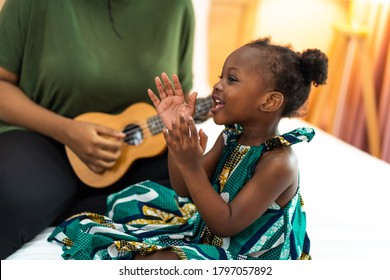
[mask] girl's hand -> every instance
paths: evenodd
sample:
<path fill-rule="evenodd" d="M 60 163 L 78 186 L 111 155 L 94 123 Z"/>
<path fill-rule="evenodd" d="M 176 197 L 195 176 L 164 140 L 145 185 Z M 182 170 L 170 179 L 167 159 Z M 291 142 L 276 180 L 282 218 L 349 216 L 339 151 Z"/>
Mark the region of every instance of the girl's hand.
<path fill-rule="evenodd" d="M 123 132 L 119 132 L 107 127 L 87 122 L 77 121 L 73 121 L 72 125 L 70 126 L 66 145 L 88 166 L 88 168 L 97 173 L 102 173 L 106 170 L 114 166 L 121 154 L 123 142 L 125 135 Z"/>
<path fill-rule="evenodd" d="M 198 168 L 202 167 L 202 157 L 204 152 L 206 148 L 208 138 L 202 129 L 198 132 L 194 121 L 192 117 L 186 118 L 182 113 L 179 118 L 179 124 L 176 124 L 176 121 L 172 122 L 172 131 L 166 130 L 164 131 L 164 135 L 169 151 L 171 155 L 174 159 L 179 169 L 186 168 L 192 169 L 193 168 Z"/>
<path fill-rule="evenodd" d="M 179 79 L 177 75 L 173 75 L 173 89 L 171 83 L 168 77 L 165 73 L 162 73 L 163 84 L 158 76 L 155 79 L 156 86 L 159 94 L 160 100 L 156 95 L 151 89 L 148 89 L 148 94 L 156 109 L 165 126 L 170 130 L 172 130 L 172 122 L 179 123 L 179 117 L 182 113 L 187 118 L 194 115 L 196 102 L 197 93 L 195 92 L 190 95 L 188 103 L 186 103 L 181 85 Z"/>

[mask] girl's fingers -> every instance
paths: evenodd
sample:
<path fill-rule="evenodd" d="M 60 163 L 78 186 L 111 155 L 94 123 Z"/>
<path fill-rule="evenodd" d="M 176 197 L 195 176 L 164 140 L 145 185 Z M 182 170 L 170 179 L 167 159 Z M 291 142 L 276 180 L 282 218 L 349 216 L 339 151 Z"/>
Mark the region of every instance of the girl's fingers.
<path fill-rule="evenodd" d="M 190 115 L 194 116 L 193 115 L 195 114 L 196 108 L 197 97 L 198 93 L 197 92 L 193 92 L 190 96 L 188 100 L 188 106 Z"/>
<path fill-rule="evenodd" d="M 181 137 L 184 138 L 190 142 L 195 143 L 199 143 L 199 137 L 198 133 L 197 128 L 194 121 L 192 117 L 185 118 L 184 114 L 183 114 L 181 115 L 180 116 L 180 129 Z"/>
<path fill-rule="evenodd" d="M 181 136 L 180 127 L 182 126 L 178 126 L 175 121 L 172 121 L 172 131 L 169 131 L 169 134 L 172 140 L 180 144 L 181 142 Z"/>
<path fill-rule="evenodd" d="M 174 89 L 172 87 L 171 81 L 169 79 L 166 73 L 162 73 L 162 77 L 165 88 L 166 93 L 168 96 L 172 96 L 175 95 Z"/>
<path fill-rule="evenodd" d="M 181 114 L 179 118 L 180 120 L 180 133 L 184 136 L 188 136 L 189 132 L 188 124 L 185 120 L 185 118 L 183 114 Z"/>
<path fill-rule="evenodd" d="M 158 107 L 160 103 L 160 100 L 158 98 L 151 89 L 147 89 L 149 90 L 147 91 L 150 98 L 152 102 L 155 107 Z"/>
<path fill-rule="evenodd" d="M 170 147 L 171 143 L 171 139 L 170 134 L 168 129 L 164 129 L 163 131 L 163 135 L 164 137 L 168 147 Z"/>
<path fill-rule="evenodd" d="M 167 95 L 164 87 L 159 77 L 156 77 L 155 79 L 155 83 L 161 99 L 163 99 L 167 97 Z"/>
<path fill-rule="evenodd" d="M 184 144 L 185 141 L 189 141 L 195 143 L 199 143 L 199 134 L 193 118 L 191 117 L 185 118 L 184 114 L 181 114 L 179 118 L 179 124 L 178 124 L 174 121 L 172 121 L 172 131 L 164 130 L 164 135 L 166 140 L 176 144 L 180 145 Z M 206 140 L 207 142 L 207 136 L 203 133 L 206 138 L 201 141 Z"/>
<path fill-rule="evenodd" d="M 204 129 L 200 129 L 199 133 L 199 137 L 201 148 L 202 146 L 203 151 L 205 151 L 207 146 L 208 137 L 203 130 Z"/>
<path fill-rule="evenodd" d="M 177 75 L 175 73 L 172 78 L 173 80 L 174 89 L 175 95 L 179 96 L 183 96 L 183 92 L 181 84 L 179 79 Z"/>
<path fill-rule="evenodd" d="M 168 96 L 180 96 L 184 97 L 184 96 L 181 84 L 179 79 L 177 75 L 175 73 L 172 78 L 173 80 L 173 88 L 171 82 L 167 74 L 166 73 L 162 73 L 161 75 L 162 81 L 161 81 L 160 77 L 157 76 L 155 79 L 155 83 L 160 96 L 160 99 L 164 99 Z"/>
<path fill-rule="evenodd" d="M 191 136 L 191 138 L 192 142 L 197 143 L 199 142 L 199 137 L 198 133 L 197 128 L 194 121 L 192 117 L 191 116 L 188 120 L 188 125 Z"/>

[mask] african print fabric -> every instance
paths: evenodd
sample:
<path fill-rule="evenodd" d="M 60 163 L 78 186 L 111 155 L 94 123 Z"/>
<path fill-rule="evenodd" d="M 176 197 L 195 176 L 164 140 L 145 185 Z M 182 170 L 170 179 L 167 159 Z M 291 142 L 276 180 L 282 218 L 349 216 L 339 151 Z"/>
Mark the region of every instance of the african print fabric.
<path fill-rule="evenodd" d="M 182 259 L 213 260 L 259 260 L 309 259 L 310 242 L 306 233 L 306 217 L 299 189 L 287 205 L 283 209 L 274 202 L 266 212 L 247 228 L 234 236 L 223 238 L 214 235 L 205 224 L 195 206 L 189 199 L 180 197 L 172 190 L 151 181 L 144 181 L 129 187 L 108 197 L 106 215 L 102 215 L 86 212 L 70 217 L 55 229 L 47 240 L 63 244 L 63 259 L 132 259 L 136 253 L 145 254 L 164 248 L 171 248 Z M 231 202 L 252 175 L 257 162 L 263 153 L 282 146 L 288 146 L 301 142 L 310 142 L 314 135 L 314 130 L 310 128 L 300 128 L 273 138 L 258 146 L 243 146 L 237 141 L 241 131 L 240 126 L 228 126 L 224 131 L 225 146 L 212 181 L 213 187 L 226 202 Z"/>

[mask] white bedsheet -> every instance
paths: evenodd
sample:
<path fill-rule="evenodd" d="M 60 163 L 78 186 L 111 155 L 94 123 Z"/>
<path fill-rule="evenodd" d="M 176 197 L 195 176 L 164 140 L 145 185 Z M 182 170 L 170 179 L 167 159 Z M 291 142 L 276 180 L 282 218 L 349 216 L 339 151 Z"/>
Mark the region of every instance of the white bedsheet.
<path fill-rule="evenodd" d="M 301 143 L 293 146 L 298 155 L 301 175 L 301 190 L 307 214 L 308 224 L 308 233 L 311 240 L 311 253 L 314 260 L 368 260 L 373 259 L 390 260 L 390 216 L 387 205 L 390 194 L 390 165 L 359 150 L 316 128 L 316 135 L 311 143 Z M 10 260 L 59 260 L 62 252 L 59 245 L 47 242 L 46 240 L 53 228 L 48 228 L 8 258 Z M 215 125 L 211 119 L 198 126 L 203 128 L 209 137 L 209 147 L 214 141 L 223 127 Z M 286 132 L 295 128 L 310 125 L 301 120 L 295 119 L 286 119 L 281 122 L 280 128 L 281 132 Z"/>
<path fill-rule="evenodd" d="M 301 174 L 301 188 L 308 220 L 308 232 L 312 243 L 311 250 L 314 259 L 338 260 L 358 260 L 365 259 L 390 260 L 390 214 L 388 210 L 388 199 L 390 195 L 390 165 L 316 128 L 316 135 L 310 144 L 301 143 L 294 146 L 299 158 Z M 281 123 L 281 130 L 286 131 L 302 125 L 311 126 L 299 120 L 287 120 Z"/>

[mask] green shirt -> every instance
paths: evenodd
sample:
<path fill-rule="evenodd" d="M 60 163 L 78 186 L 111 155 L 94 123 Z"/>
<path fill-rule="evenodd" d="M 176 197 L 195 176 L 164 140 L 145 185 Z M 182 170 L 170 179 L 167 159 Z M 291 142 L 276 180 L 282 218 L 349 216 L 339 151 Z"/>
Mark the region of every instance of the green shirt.
<path fill-rule="evenodd" d="M 148 87 L 155 91 L 154 77 L 166 72 L 170 77 L 173 73 L 178 74 L 185 92 L 192 88 L 192 70 L 194 26 L 194 14 L 191 0 L 111 0 L 111 13 L 106 0 L 8 0 L 0 13 L 0 66 L 19 76 L 19 85 L 26 95 L 38 104 L 67 117 L 74 117 L 85 112 L 104 112 L 112 114 L 119 113 L 132 104 L 138 102 L 150 102 L 147 92 Z M 10 125 L 0 121 L 0 132 L 12 129 Z"/>

